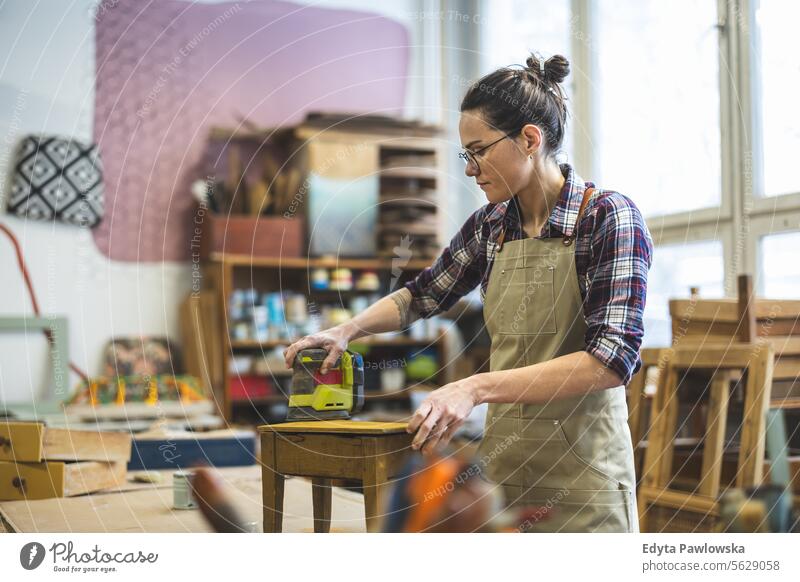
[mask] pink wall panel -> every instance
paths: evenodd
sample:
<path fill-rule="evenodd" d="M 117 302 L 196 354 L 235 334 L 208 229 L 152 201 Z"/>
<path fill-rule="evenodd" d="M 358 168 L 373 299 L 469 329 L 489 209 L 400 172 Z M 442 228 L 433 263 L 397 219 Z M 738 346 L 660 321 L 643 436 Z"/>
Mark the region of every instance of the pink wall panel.
<path fill-rule="evenodd" d="M 101 251 L 113 260 L 150 262 L 189 259 L 194 203 L 189 193 L 189 183 L 204 176 L 200 164 L 210 126 L 232 126 L 244 117 L 262 126 L 287 125 L 301 120 L 308 111 L 320 110 L 394 114 L 402 112 L 409 52 L 407 31 L 401 24 L 373 14 L 301 6 L 285 2 L 268 1 L 210 4 L 196 4 L 175 0 L 122 0 L 99 9 L 96 30 L 96 98 L 94 131 L 105 167 L 106 217 L 94 231 L 95 242 Z"/>

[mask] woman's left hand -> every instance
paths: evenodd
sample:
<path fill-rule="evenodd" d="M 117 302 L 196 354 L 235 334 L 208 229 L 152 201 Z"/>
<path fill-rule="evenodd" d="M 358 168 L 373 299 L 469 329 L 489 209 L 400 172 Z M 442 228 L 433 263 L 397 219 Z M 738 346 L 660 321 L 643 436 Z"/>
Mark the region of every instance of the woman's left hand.
<path fill-rule="evenodd" d="M 475 376 L 445 385 L 431 392 L 421 404 L 412 417 L 407 428 L 408 433 L 416 433 L 412 443 L 412 449 L 417 450 L 422 449 L 422 453 L 427 456 L 434 453 L 439 446 L 444 447 L 449 443 L 457 429 L 461 426 L 476 404 Z"/>

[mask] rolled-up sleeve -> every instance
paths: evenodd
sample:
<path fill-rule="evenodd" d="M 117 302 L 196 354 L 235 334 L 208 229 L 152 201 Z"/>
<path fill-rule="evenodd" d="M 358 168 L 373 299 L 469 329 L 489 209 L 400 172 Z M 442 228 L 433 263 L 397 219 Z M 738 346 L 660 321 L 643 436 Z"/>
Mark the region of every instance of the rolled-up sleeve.
<path fill-rule="evenodd" d="M 599 202 L 592 235 L 591 256 L 586 274 L 586 292 L 584 312 L 588 326 L 585 338 L 586 350 L 619 375 L 623 383 L 627 383 L 640 366 L 639 350 L 644 333 L 643 318 L 646 296 L 648 270 L 651 266 L 653 247 L 651 236 L 640 212 L 630 199 L 614 192 Z"/>
<path fill-rule="evenodd" d="M 481 232 L 486 206 L 474 212 L 462 226 L 430 268 L 426 268 L 416 277 L 404 285 L 413 296 L 411 307 L 421 318 L 428 318 L 448 310 L 462 297 L 474 289 L 482 281 L 483 265 L 481 250 L 482 241 Z"/>

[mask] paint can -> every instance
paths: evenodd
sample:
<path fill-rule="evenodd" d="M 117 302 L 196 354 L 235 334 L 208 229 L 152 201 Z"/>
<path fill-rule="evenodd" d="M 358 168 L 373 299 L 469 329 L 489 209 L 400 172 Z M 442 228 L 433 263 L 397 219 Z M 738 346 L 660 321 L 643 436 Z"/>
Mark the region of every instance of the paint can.
<path fill-rule="evenodd" d="M 197 507 L 192 491 L 191 480 L 195 474 L 190 471 L 179 470 L 173 473 L 173 505 L 174 509 L 192 509 Z"/>

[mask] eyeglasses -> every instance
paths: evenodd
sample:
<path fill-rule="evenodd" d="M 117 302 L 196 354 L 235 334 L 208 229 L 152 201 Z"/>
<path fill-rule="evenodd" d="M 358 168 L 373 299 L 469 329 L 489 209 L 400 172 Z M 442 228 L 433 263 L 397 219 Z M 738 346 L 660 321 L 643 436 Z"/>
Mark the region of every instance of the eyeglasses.
<path fill-rule="evenodd" d="M 480 173 L 480 168 L 476 156 L 487 150 L 489 148 L 503 140 L 516 134 L 518 132 L 514 131 L 506 134 L 494 141 L 486 145 L 475 151 L 471 151 L 465 148 L 463 151 L 458 154 L 459 158 L 463 160 L 466 166 L 473 163 Z"/>

